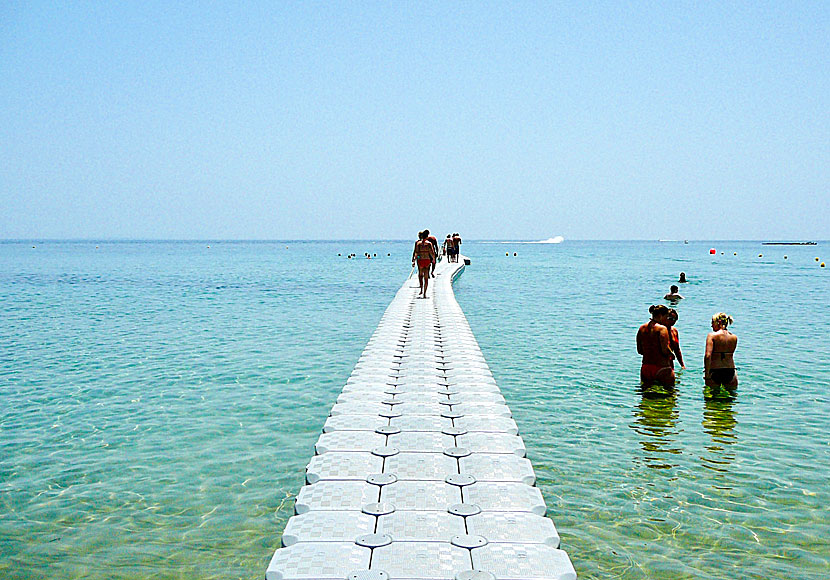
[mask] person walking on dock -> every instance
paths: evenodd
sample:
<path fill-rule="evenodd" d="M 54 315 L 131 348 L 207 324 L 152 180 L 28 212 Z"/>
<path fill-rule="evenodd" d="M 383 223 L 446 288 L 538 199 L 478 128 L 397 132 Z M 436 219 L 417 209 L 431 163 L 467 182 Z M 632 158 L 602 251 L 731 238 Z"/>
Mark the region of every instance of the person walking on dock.
<path fill-rule="evenodd" d="M 454 250 L 454 261 L 458 263 L 458 257 L 460 253 L 460 246 L 462 242 L 460 235 L 458 233 L 454 233 L 452 238 L 453 242 Z"/>
<path fill-rule="evenodd" d="M 457 261 L 455 257 L 457 255 L 457 251 L 452 236 L 452 234 L 448 234 L 444 244 L 448 262 L 451 263 Z"/>
<path fill-rule="evenodd" d="M 434 275 L 436 265 L 439 248 L 436 236 L 431 235 L 428 229 L 424 231 L 427 233 L 427 240 L 432 244 L 434 252 L 433 260 L 431 266 L 431 277 L 435 278 L 435 273 Z"/>
<path fill-rule="evenodd" d="M 418 298 L 427 298 L 426 293 L 428 288 L 430 273 L 430 268 L 435 258 L 435 252 L 432 244 L 427 240 L 428 230 L 419 232 L 419 239 L 415 243 L 412 259 L 413 268 L 417 264 L 420 290 Z"/>

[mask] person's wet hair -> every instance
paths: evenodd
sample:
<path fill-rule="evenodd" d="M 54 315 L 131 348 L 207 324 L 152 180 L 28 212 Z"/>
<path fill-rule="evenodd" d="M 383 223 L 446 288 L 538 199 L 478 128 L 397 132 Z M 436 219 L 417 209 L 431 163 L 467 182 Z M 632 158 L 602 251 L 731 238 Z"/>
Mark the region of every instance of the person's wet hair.
<path fill-rule="evenodd" d="M 652 314 L 652 317 L 660 317 L 668 315 L 669 310 L 667 306 L 660 304 L 658 305 L 652 305 L 649 309 L 649 313 Z"/>
<path fill-rule="evenodd" d="M 419 232 L 418 237 L 422 240 L 426 238 L 428 234 L 428 230 L 424 230 Z"/>
<path fill-rule="evenodd" d="M 672 320 L 677 321 L 679 317 L 677 311 L 673 308 L 669 308 L 667 314 L 667 318 L 671 319 Z"/>
<path fill-rule="evenodd" d="M 712 316 L 712 323 L 717 323 L 723 327 L 723 328 L 727 328 L 729 324 L 733 324 L 733 318 L 729 315 L 723 312 L 719 312 Z"/>
<path fill-rule="evenodd" d="M 670 288 L 670 290 L 673 294 L 674 293 L 678 292 L 679 288 L 678 286 L 674 285 L 673 284 Z"/>

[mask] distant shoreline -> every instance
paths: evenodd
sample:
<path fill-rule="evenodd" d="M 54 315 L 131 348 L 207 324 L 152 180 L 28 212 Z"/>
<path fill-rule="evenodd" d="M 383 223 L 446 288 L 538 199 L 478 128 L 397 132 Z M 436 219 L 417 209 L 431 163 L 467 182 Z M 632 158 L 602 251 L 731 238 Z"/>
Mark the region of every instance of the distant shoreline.
<path fill-rule="evenodd" d="M 812 246 L 817 245 L 817 242 L 811 242 L 762 242 L 762 245 L 781 245 L 802 246 Z"/>

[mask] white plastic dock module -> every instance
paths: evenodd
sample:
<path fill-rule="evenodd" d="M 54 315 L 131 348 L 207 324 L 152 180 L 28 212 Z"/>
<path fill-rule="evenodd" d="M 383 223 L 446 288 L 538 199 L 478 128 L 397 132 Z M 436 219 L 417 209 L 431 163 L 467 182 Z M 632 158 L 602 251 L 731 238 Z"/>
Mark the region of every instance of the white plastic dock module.
<path fill-rule="evenodd" d="M 426 299 L 419 299 L 416 275 L 407 280 L 386 311 L 326 421 L 295 504 L 295 513 L 284 530 L 281 549 L 277 549 L 266 571 L 266 580 L 575 580 L 576 574 L 567 554 L 559 549 L 560 539 L 552 521 L 545 517 L 546 507 L 516 425 L 463 314 L 453 295 L 452 283 L 464 270 L 465 258 L 456 263 L 439 262 Z"/>

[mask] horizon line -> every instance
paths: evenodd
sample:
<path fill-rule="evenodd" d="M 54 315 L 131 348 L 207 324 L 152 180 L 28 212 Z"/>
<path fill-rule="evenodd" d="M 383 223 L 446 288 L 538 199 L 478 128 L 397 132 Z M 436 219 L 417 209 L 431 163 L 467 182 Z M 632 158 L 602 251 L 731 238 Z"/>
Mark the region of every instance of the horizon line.
<path fill-rule="evenodd" d="M 411 238 L 272 238 L 87 238 L 83 237 L 49 238 L 32 237 L 30 238 L 0 238 L 0 243 L 30 243 L 34 242 L 45 243 L 51 242 L 120 243 L 154 242 L 167 243 L 202 243 L 206 242 L 221 243 L 294 243 L 301 242 L 305 243 L 314 242 L 320 243 L 343 242 L 413 242 Z M 672 239 L 634 238 L 564 238 L 562 243 L 569 241 L 576 242 L 649 242 L 673 244 L 708 242 L 769 242 L 799 244 L 826 243 L 830 241 L 826 239 L 790 239 L 768 238 L 747 239 L 743 238 L 702 239 Z M 469 243 L 496 242 L 545 242 L 534 238 L 472 238 L 465 241 Z"/>

